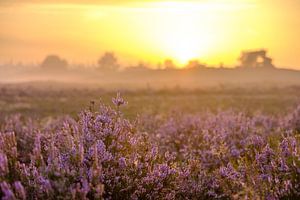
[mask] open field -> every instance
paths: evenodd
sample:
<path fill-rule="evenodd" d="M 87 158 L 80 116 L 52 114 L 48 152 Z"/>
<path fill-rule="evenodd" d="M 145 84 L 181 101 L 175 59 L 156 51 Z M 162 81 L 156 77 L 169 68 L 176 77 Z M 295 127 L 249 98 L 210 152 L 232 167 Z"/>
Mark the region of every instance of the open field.
<path fill-rule="evenodd" d="M 261 89 L 257 88 L 222 88 L 191 90 L 185 90 L 178 88 L 166 90 L 153 90 L 121 91 L 122 96 L 116 95 L 116 91 L 107 91 L 100 89 L 76 89 L 68 87 L 48 86 L 44 88 L 22 85 L 2 85 L 0 100 L 1 119 L 0 124 L 0 196 L 9 199 L 185 199 L 297 199 L 300 195 L 300 141 L 299 132 L 300 128 L 299 87 Z"/>
<path fill-rule="evenodd" d="M 259 88 L 255 87 L 249 88 L 220 86 L 212 88 L 188 90 L 178 88 L 154 90 L 149 89 L 139 90 L 120 90 L 122 96 L 129 102 L 127 106 L 123 108 L 124 115 L 132 119 L 139 115 L 147 113 L 152 114 L 161 114 L 175 110 L 187 113 L 195 113 L 209 110 L 212 111 L 232 109 L 249 113 L 261 112 L 269 114 L 276 114 L 288 112 L 294 108 L 300 101 L 300 88 L 296 86 L 292 87 L 276 88 Z M 0 108 L 2 116 L 17 113 L 35 118 L 54 117 L 65 115 L 76 116 L 81 110 L 86 109 L 90 106 L 91 101 L 95 102 L 96 107 L 101 102 L 105 104 L 111 105 L 111 98 L 115 96 L 118 90 L 106 90 L 98 88 L 80 87 L 75 88 L 69 85 L 49 83 L 41 87 L 41 84 L 24 85 L 20 84 L 4 85 L 0 86 Z"/>

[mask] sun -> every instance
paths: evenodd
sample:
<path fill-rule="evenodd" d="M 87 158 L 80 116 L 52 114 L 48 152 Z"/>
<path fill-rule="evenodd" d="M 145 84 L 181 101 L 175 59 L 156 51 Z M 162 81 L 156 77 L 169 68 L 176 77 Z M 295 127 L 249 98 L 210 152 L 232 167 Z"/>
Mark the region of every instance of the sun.
<path fill-rule="evenodd" d="M 159 41 L 159 45 L 168 56 L 169 57 L 173 58 L 175 62 L 181 66 L 186 63 L 190 60 L 200 58 L 205 55 L 208 51 L 213 45 L 213 36 L 208 30 L 202 29 L 203 25 L 208 22 L 206 21 L 207 17 L 196 8 L 194 4 L 190 3 L 178 2 L 164 2 L 157 5 L 158 11 L 164 11 L 160 21 L 158 22 L 159 26 L 157 29 L 159 29 L 158 34 L 156 34 L 156 40 Z"/>
<path fill-rule="evenodd" d="M 207 2 L 185 1 L 175 1 L 171 2 L 161 1 L 149 1 L 140 3 L 132 4 L 127 7 L 117 7 L 111 6 L 103 7 L 99 7 L 87 10 L 88 15 L 88 20 L 92 20 L 92 23 L 99 34 L 95 35 L 97 41 L 106 38 L 105 42 L 101 41 L 101 43 L 113 44 L 113 46 L 117 46 L 118 50 L 126 56 L 129 54 L 133 57 L 140 57 L 151 62 L 160 62 L 169 57 L 180 69 L 184 66 L 191 60 L 197 60 L 205 62 L 209 59 L 215 61 L 213 55 L 216 50 L 219 50 L 223 43 L 230 39 L 229 35 L 220 30 L 226 30 L 226 22 L 222 13 L 227 12 L 228 5 Z M 106 27 L 98 27 L 99 22 L 104 20 L 109 17 L 109 22 Z"/>
<path fill-rule="evenodd" d="M 171 34 L 165 39 L 165 43 L 164 44 L 167 49 L 167 50 L 171 57 L 173 57 L 176 62 L 181 65 L 187 63 L 189 60 L 201 57 L 205 50 L 204 45 L 205 47 L 204 43 L 199 41 L 200 40 L 199 36 L 193 36 L 193 32 L 186 31 L 188 30 L 186 29 L 182 30 L 179 30 Z"/>

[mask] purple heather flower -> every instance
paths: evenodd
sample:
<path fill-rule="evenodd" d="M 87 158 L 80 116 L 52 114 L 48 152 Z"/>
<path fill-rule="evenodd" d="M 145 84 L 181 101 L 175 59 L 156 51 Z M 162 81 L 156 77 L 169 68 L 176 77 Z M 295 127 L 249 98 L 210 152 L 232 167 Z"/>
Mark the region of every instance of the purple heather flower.
<path fill-rule="evenodd" d="M 125 168 L 127 166 L 126 161 L 127 160 L 123 157 L 122 157 L 120 158 L 119 159 L 119 165 L 121 168 Z"/>
<path fill-rule="evenodd" d="M 19 198 L 25 200 L 26 198 L 26 193 L 24 188 L 20 181 L 16 181 L 15 183 L 14 181 L 14 186 L 16 193 L 18 197 Z"/>
<path fill-rule="evenodd" d="M 113 98 L 112 101 L 113 102 L 115 106 L 119 107 L 119 106 L 127 104 L 127 102 L 121 97 L 120 93 L 117 93 L 117 97 Z"/>
<path fill-rule="evenodd" d="M 288 165 L 287 165 L 285 160 L 282 158 L 280 158 L 280 166 L 279 167 L 280 171 L 285 172 L 287 172 L 289 169 Z"/>
<path fill-rule="evenodd" d="M 101 114 L 99 115 L 97 115 L 96 120 L 96 122 L 99 122 L 103 124 L 107 124 L 111 122 L 111 120 L 110 116 Z"/>
<path fill-rule="evenodd" d="M 7 156 L 4 154 L 0 153 L 0 175 L 2 176 L 6 174 L 7 172 L 8 174 L 8 163 Z"/>
<path fill-rule="evenodd" d="M 3 181 L 5 182 L 0 182 L 0 185 L 3 195 L 1 199 L 4 200 L 15 200 L 16 198 L 12 190 L 11 189 L 10 185 L 7 182 Z"/>
<path fill-rule="evenodd" d="M 47 179 L 41 176 L 40 176 L 37 178 L 38 182 L 38 183 L 40 187 L 42 192 L 44 192 L 48 194 L 52 191 L 52 187 L 50 181 Z"/>
<path fill-rule="evenodd" d="M 281 150 L 282 153 L 284 157 L 287 157 L 291 155 L 289 148 L 289 143 L 287 138 L 284 138 L 280 144 Z"/>
<path fill-rule="evenodd" d="M 238 180 L 240 176 L 240 175 L 233 167 L 231 163 L 228 163 L 226 167 L 221 167 L 219 170 L 220 175 L 223 177 L 228 178 L 234 180 Z"/>
<path fill-rule="evenodd" d="M 234 157 L 239 157 L 240 155 L 240 151 L 238 149 L 234 148 L 231 150 L 231 155 Z"/>

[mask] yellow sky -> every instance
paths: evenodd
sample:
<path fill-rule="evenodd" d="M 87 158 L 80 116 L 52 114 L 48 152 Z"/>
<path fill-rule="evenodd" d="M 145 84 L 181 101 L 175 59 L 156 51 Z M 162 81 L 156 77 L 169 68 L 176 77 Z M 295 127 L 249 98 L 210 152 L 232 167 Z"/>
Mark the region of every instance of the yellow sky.
<path fill-rule="evenodd" d="M 79 63 L 93 63 L 105 51 L 116 51 L 120 61 L 127 64 L 134 64 L 140 61 L 149 62 L 155 64 L 167 58 L 173 58 L 179 65 L 195 58 L 210 65 L 218 65 L 221 61 L 227 66 L 236 64 L 241 50 L 250 49 L 267 48 L 277 66 L 300 67 L 300 0 L 240 0 L 158 1 L 138 1 L 138 3 L 133 0 L 117 1 L 94 1 L 88 4 L 78 0 L 66 0 L 59 4 L 49 0 L 42 3 L 33 0 L 23 1 L 4 0 L 0 7 L 0 63 L 10 61 L 39 62 L 48 54 L 58 54 L 72 62 Z"/>

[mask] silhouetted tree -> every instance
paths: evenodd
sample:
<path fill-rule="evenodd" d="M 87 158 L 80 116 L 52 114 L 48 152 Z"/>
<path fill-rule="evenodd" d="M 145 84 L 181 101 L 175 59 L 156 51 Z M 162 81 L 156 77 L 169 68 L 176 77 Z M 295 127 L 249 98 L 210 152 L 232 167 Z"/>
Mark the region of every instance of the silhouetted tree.
<path fill-rule="evenodd" d="M 118 61 L 114 53 L 112 52 L 106 52 L 98 61 L 98 68 L 102 70 L 110 70 L 115 71 L 119 69 L 119 66 Z"/>
<path fill-rule="evenodd" d="M 149 65 L 147 63 L 140 61 L 137 65 L 136 67 L 142 69 L 149 69 Z"/>
<path fill-rule="evenodd" d="M 172 69 L 176 68 L 175 64 L 174 64 L 173 60 L 169 59 L 166 59 L 164 62 L 164 67 L 167 69 Z"/>
<path fill-rule="evenodd" d="M 203 68 L 207 66 L 205 64 L 201 64 L 198 60 L 190 60 L 186 66 L 184 67 L 186 68 L 190 68 L 188 69 L 195 68 Z"/>
<path fill-rule="evenodd" d="M 66 70 L 68 65 L 68 62 L 65 60 L 56 55 L 48 55 L 43 61 L 41 64 L 41 68 L 48 71 L 57 71 Z"/>
<path fill-rule="evenodd" d="M 159 61 L 159 63 L 157 63 L 157 69 L 162 69 L 162 65 Z"/>
<path fill-rule="evenodd" d="M 219 68 L 223 69 L 224 67 L 224 63 L 222 62 L 219 63 Z"/>
<path fill-rule="evenodd" d="M 275 66 L 272 64 L 272 60 L 271 58 L 266 56 L 267 52 L 267 51 L 263 49 L 264 50 L 252 51 L 248 51 L 242 52 L 241 56 L 239 59 L 241 63 L 241 67 L 248 68 L 254 68 L 261 67 L 268 68 L 272 68 Z"/>
<path fill-rule="evenodd" d="M 129 72 L 127 71 L 134 72 L 145 72 L 149 70 L 150 70 L 150 69 L 149 65 L 143 62 L 139 62 L 137 65 L 128 67 L 124 70 L 126 71 Z"/>

